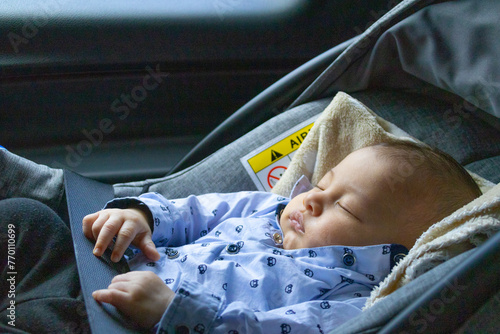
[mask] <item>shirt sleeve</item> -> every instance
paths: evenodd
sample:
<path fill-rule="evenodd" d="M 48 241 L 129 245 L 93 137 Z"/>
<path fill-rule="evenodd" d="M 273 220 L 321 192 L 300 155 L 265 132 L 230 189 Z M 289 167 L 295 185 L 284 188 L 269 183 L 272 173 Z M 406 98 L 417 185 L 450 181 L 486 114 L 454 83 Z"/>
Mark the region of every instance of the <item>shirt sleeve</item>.
<path fill-rule="evenodd" d="M 250 309 L 244 302 L 234 302 L 226 305 L 222 298 L 211 293 L 197 282 L 184 281 L 177 292 L 175 297 L 164 314 L 159 324 L 157 333 L 170 333 L 180 329 L 194 333 L 254 333 L 258 334 L 309 333 L 327 333 L 361 313 L 361 309 L 366 301 L 366 297 L 348 299 L 341 301 L 313 300 L 264 312 Z M 196 317 L 191 316 L 196 313 Z"/>
<path fill-rule="evenodd" d="M 153 227 L 152 239 L 156 246 L 180 246 L 194 241 L 208 233 L 219 224 L 229 218 L 236 217 L 248 217 L 259 212 L 275 209 L 277 202 L 285 199 L 264 192 L 241 192 L 237 193 L 215 193 L 170 200 L 157 193 L 147 193 L 137 197 L 130 197 L 111 200 L 105 208 L 116 207 L 124 208 L 129 207 L 146 206 L 150 213 Z"/>

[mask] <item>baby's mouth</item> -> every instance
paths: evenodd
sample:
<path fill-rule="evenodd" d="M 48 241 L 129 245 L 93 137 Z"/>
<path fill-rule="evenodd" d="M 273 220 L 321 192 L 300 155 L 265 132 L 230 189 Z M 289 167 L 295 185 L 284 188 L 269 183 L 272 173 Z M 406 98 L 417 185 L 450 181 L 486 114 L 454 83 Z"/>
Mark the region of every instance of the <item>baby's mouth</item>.
<path fill-rule="evenodd" d="M 290 226 L 295 229 L 296 232 L 303 234 L 305 233 L 303 222 L 303 213 L 298 210 L 294 210 L 289 216 Z"/>

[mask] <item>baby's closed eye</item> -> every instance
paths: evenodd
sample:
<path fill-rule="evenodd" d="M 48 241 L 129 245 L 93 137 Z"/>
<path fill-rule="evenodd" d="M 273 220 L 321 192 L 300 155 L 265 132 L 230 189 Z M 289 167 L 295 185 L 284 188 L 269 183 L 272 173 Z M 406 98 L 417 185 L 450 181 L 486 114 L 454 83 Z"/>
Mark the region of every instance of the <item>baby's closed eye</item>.
<path fill-rule="evenodd" d="M 341 209 L 342 211 L 355 218 L 358 220 L 360 220 L 353 212 L 353 210 L 348 207 L 345 203 L 343 204 L 338 201 L 336 203 L 335 201 L 335 206 Z"/>

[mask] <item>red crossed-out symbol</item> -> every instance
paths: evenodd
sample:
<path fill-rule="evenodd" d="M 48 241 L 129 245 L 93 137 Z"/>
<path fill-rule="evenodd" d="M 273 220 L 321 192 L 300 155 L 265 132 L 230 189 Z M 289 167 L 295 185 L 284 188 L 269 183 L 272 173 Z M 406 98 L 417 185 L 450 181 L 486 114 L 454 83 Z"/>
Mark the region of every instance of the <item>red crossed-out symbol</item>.
<path fill-rule="evenodd" d="M 287 168 L 283 166 L 276 166 L 269 171 L 267 178 L 268 184 L 270 188 L 274 188 L 273 187 L 280 179 L 283 174 L 286 170 Z"/>

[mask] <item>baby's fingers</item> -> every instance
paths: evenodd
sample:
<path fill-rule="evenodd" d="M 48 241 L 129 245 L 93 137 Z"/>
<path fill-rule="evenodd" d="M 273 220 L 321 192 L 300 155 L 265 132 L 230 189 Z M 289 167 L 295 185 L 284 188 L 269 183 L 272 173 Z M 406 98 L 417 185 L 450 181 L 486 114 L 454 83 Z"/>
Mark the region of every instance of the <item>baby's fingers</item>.
<path fill-rule="evenodd" d="M 144 233 L 140 239 L 137 245 L 146 256 L 148 258 L 154 261 L 159 261 L 160 259 L 160 255 L 156 248 L 156 247 L 151 238 L 151 235 L 147 233 Z"/>
<path fill-rule="evenodd" d="M 94 224 L 92 228 L 92 232 L 96 241 L 93 253 L 97 256 L 101 256 L 104 252 L 105 249 L 109 246 L 113 239 L 120 229 L 123 223 L 123 219 L 120 217 L 105 214 L 101 214 Z"/>
<path fill-rule="evenodd" d="M 112 251 L 111 260 L 114 262 L 118 262 L 121 258 L 125 252 L 128 247 L 136 236 L 137 232 L 135 224 L 131 220 L 126 220 L 121 227 L 119 231 Z"/>
<path fill-rule="evenodd" d="M 82 223 L 82 229 L 84 234 L 88 239 L 95 240 L 94 236 L 92 232 L 92 228 L 94 223 L 98 218 L 101 211 L 90 214 L 84 217 Z"/>
<path fill-rule="evenodd" d="M 120 309 L 124 305 L 129 302 L 130 298 L 129 293 L 121 290 L 115 289 L 103 289 L 101 290 L 97 290 L 92 293 L 93 298 L 97 301 L 110 304 Z"/>

